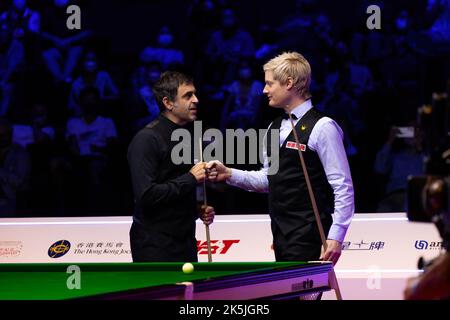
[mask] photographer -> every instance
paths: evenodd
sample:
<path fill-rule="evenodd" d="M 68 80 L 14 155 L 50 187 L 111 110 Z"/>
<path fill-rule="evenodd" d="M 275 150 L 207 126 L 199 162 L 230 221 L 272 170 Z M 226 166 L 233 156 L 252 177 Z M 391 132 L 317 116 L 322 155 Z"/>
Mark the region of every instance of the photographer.
<path fill-rule="evenodd" d="M 407 178 L 410 175 L 419 175 L 424 173 L 424 154 L 422 150 L 422 135 L 419 129 L 414 127 L 412 123 L 409 123 L 410 127 L 391 127 L 390 133 L 387 141 L 377 153 L 374 168 L 376 173 L 382 175 L 386 181 L 383 199 L 379 202 L 377 212 L 404 212 L 406 209 L 406 200 Z"/>
<path fill-rule="evenodd" d="M 449 251 L 437 257 L 421 276 L 408 279 L 407 285 L 404 291 L 404 296 L 405 300 L 411 300 L 450 299 L 450 256 Z"/>
<path fill-rule="evenodd" d="M 446 300 L 450 299 L 450 257 L 449 253 L 450 243 L 450 212 L 449 208 L 450 192 L 450 175 L 432 175 L 428 174 L 423 176 L 413 176 L 408 178 L 408 211 L 407 209 L 408 220 L 419 222 L 433 222 L 437 228 L 442 239 L 442 247 L 447 251 L 429 262 L 424 262 L 423 258 L 420 258 L 418 268 L 424 270 L 423 274 L 417 277 L 408 279 L 407 285 L 404 291 L 404 298 L 407 300 L 428 300 L 433 299 Z M 441 160 L 445 163 L 449 164 L 450 154 L 450 148 L 442 153 Z"/>

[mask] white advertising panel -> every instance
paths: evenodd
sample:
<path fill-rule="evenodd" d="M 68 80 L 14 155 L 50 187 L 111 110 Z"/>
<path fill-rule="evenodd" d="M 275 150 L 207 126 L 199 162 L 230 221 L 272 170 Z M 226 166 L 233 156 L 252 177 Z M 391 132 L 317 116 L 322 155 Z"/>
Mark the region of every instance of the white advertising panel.
<path fill-rule="evenodd" d="M 358 299 L 400 299 L 407 277 L 418 275 L 417 262 L 420 257 L 430 260 L 438 255 L 442 248 L 442 240 L 434 224 L 409 222 L 404 212 L 384 214 L 355 214 L 343 245 L 342 255 L 335 269 L 343 291 L 347 292 L 347 298 Z M 29 218 L 11 219 L 5 218 L 0 220 L 0 263 L 40 263 L 131 262 L 129 235 L 132 217 L 71 217 L 69 218 Z M 270 219 L 268 215 L 218 215 L 210 228 L 212 255 L 213 261 L 228 262 L 274 261 L 274 254 L 271 248 L 272 238 L 270 228 Z M 199 261 L 207 262 L 206 234 L 204 225 L 198 220 L 197 227 L 198 253 Z M 332 294 L 325 294 L 324 298 L 334 298 Z"/>

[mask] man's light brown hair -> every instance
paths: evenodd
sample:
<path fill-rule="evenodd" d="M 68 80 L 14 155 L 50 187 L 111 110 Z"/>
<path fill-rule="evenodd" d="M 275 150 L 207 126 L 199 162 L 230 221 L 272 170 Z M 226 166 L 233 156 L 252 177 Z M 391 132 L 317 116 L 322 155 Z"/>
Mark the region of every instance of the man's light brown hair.
<path fill-rule="evenodd" d="M 267 62 L 263 67 L 264 71 L 272 71 L 274 80 L 278 81 L 282 84 L 286 84 L 289 77 L 292 79 L 294 87 L 301 96 L 305 99 L 309 99 L 311 96 L 309 89 L 311 81 L 311 68 L 309 62 L 300 54 L 296 52 L 284 52 Z"/>

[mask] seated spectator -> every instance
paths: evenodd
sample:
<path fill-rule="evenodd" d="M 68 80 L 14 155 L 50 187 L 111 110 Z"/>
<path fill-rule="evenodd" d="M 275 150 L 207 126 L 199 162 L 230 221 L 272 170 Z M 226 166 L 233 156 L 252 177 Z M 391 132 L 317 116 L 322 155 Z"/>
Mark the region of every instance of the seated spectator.
<path fill-rule="evenodd" d="M 142 79 L 138 78 L 138 74 L 135 74 L 132 80 L 133 90 L 136 96 L 134 97 L 135 103 L 134 110 L 132 110 L 132 131 L 136 132 L 152 121 L 159 115 L 160 111 L 152 90 L 153 86 L 159 78 L 161 71 L 160 67 L 158 63 L 151 63 L 142 68 Z"/>
<path fill-rule="evenodd" d="M 99 106 L 101 102 L 100 98 L 100 94 L 96 88 L 88 87 L 81 91 L 80 96 L 80 105 L 82 112 L 82 116 L 69 119 L 66 132 L 66 138 L 70 146 L 70 150 L 73 156 L 75 175 L 76 178 L 81 179 L 80 184 L 80 190 L 87 192 L 84 199 L 80 199 L 81 203 L 85 202 L 89 209 L 99 209 L 107 197 L 108 180 L 111 174 L 107 174 L 111 150 L 117 139 L 117 134 L 116 127 L 112 119 L 103 117 L 98 115 Z"/>
<path fill-rule="evenodd" d="M 180 65 L 184 64 L 184 56 L 183 52 L 175 47 L 174 42 L 174 37 L 171 31 L 167 26 L 163 26 L 160 31 L 157 38 L 157 44 L 154 46 L 149 46 L 144 49 L 141 53 L 140 58 L 144 63 L 154 62 L 158 62 L 164 70 L 170 69 Z"/>
<path fill-rule="evenodd" d="M 68 119 L 66 136 L 76 154 L 82 156 L 91 156 L 103 158 L 107 147 L 111 138 L 117 138 L 116 128 L 112 119 L 102 117 L 98 115 L 98 109 L 101 102 L 100 99 L 100 94 L 96 88 L 90 87 L 86 87 L 80 93 L 80 105 L 82 112 L 82 116 Z"/>
<path fill-rule="evenodd" d="M 0 13 L 0 116 L 6 115 L 10 106 L 11 96 L 14 89 L 14 81 L 12 81 L 13 76 L 18 70 L 20 66 L 24 63 L 26 51 L 31 49 L 29 47 L 32 40 L 37 35 L 40 30 L 40 14 L 28 8 L 26 0 L 14 0 L 11 7 L 7 12 Z"/>
<path fill-rule="evenodd" d="M 265 25 L 261 25 L 258 32 L 259 38 L 258 45 L 255 51 L 255 57 L 260 63 L 264 63 L 272 57 L 279 49 L 279 45 L 277 42 L 277 37 L 276 32 L 271 26 Z"/>
<path fill-rule="evenodd" d="M 206 66 L 204 64 L 205 58 L 205 50 L 209 39 L 216 28 L 220 20 L 220 5 L 215 0 L 192 0 L 187 11 L 187 27 L 184 31 L 186 32 L 186 39 L 190 40 L 186 43 L 183 49 L 186 56 L 186 64 L 193 66 L 194 79 L 196 79 L 197 86 L 202 85 L 202 75 Z"/>
<path fill-rule="evenodd" d="M 328 16 L 324 14 L 319 14 L 314 22 L 314 33 L 317 37 L 317 43 L 321 50 L 322 51 L 318 53 L 323 55 L 323 51 L 328 52 L 334 45 L 335 39 L 334 41 L 335 36 L 333 32 L 333 28 Z"/>
<path fill-rule="evenodd" d="M 44 46 L 43 59 L 55 82 L 70 83 L 73 81 L 72 77 L 79 60 L 82 56 L 84 41 L 92 34 L 85 26 L 80 30 L 69 30 L 66 26 L 68 16 L 66 10 L 69 4 L 76 1 L 64 0 L 54 0 L 54 6 L 47 7 L 43 15 L 42 32 L 41 37 L 44 41 Z"/>
<path fill-rule="evenodd" d="M 49 125 L 48 120 L 48 114 L 47 105 L 40 103 L 35 103 L 32 108 L 30 116 L 30 124 L 13 124 L 13 142 L 20 145 L 25 148 L 36 143 L 38 144 L 47 142 L 55 139 L 55 129 Z"/>
<path fill-rule="evenodd" d="M 256 126 L 258 112 L 263 94 L 263 89 L 264 85 L 253 77 L 252 70 L 249 61 L 242 61 L 239 66 L 239 78 L 230 85 L 228 89 L 228 95 L 222 114 L 221 125 L 221 129 L 223 132 L 227 128 L 240 128 L 245 130 Z"/>
<path fill-rule="evenodd" d="M 17 124 L 13 125 L 13 142 L 25 148 L 29 154 L 31 161 L 30 186 L 30 191 L 28 201 L 24 207 L 27 211 L 26 214 L 31 213 L 35 216 L 49 215 L 55 212 L 55 203 L 59 201 L 57 198 L 57 188 L 54 177 L 51 171 L 51 164 L 59 155 L 59 149 L 57 144 L 55 128 L 49 123 L 47 106 L 45 103 L 35 102 L 30 111 L 28 123 Z"/>
<path fill-rule="evenodd" d="M 348 158 L 350 158 L 358 153 L 358 149 L 353 140 L 360 135 L 365 129 L 365 125 L 362 119 L 361 111 L 359 107 L 358 101 L 349 94 L 348 81 L 344 78 L 342 74 L 338 73 L 337 79 L 332 87 L 325 88 L 325 95 L 322 101 L 317 104 L 317 108 L 326 115 L 334 119 L 341 127 L 344 133 L 344 144 Z"/>
<path fill-rule="evenodd" d="M 422 150 L 422 137 L 419 130 L 415 128 L 415 133 L 413 138 L 406 138 L 398 137 L 399 131 L 396 127 L 392 127 L 387 141 L 377 153 L 374 168 L 375 172 L 385 177 L 387 181 L 384 194 L 384 198 L 379 202 L 377 212 L 404 212 L 406 209 L 406 197 L 407 179 L 409 175 L 417 175 L 424 174 L 424 160 L 425 156 Z"/>
<path fill-rule="evenodd" d="M 277 27 L 277 33 L 278 37 L 277 41 L 283 51 L 298 51 L 310 59 L 316 59 L 315 54 L 317 50 L 316 45 L 318 44 L 317 37 L 314 30 L 318 16 L 321 11 L 320 5 L 317 1 L 311 0 L 293 0 L 295 8 L 282 19 L 281 25 Z"/>
<path fill-rule="evenodd" d="M 412 87 L 414 91 L 417 91 L 417 87 L 420 76 L 418 67 L 419 63 L 418 59 L 407 41 L 403 39 L 399 38 L 392 43 L 392 55 L 385 58 L 383 62 L 380 65 L 380 70 L 379 70 L 389 87 L 393 87 L 397 90 L 401 90 L 404 88 Z"/>
<path fill-rule="evenodd" d="M 450 1 L 447 0 L 444 7 L 443 11 L 429 29 L 429 33 L 433 41 L 439 43 L 443 43 L 450 44 Z"/>
<path fill-rule="evenodd" d="M 249 32 L 239 27 L 234 12 L 231 8 L 224 8 L 221 14 L 221 28 L 212 34 L 206 50 L 206 55 L 209 59 L 208 63 L 212 68 L 204 71 L 210 75 L 211 84 L 220 87 L 224 85 L 228 85 L 237 78 L 240 59 L 250 58 L 254 56 L 254 41 Z"/>
<path fill-rule="evenodd" d="M 295 7 L 293 12 L 289 14 L 285 20 L 279 28 L 279 32 L 292 32 L 292 31 L 304 28 L 312 27 L 317 17 L 317 3 L 314 2 L 314 0 L 294 0 Z"/>
<path fill-rule="evenodd" d="M 76 116 L 81 116 L 81 111 L 79 103 L 80 93 L 83 89 L 89 86 L 95 87 L 98 91 L 101 99 L 103 103 L 109 101 L 117 99 L 119 95 L 118 89 L 112 80 L 108 72 L 103 70 L 99 70 L 99 66 L 97 56 L 93 51 L 86 52 L 86 54 L 82 62 L 82 74 L 73 82 L 70 93 L 68 107 L 71 112 Z"/>
<path fill-rule="evenodd" d="M 12 142 L 12 127 L 6 119 L 1 118 L 0 121 L 0 217 L 12 217 L 16 215 L 16 210 L 18 194 L 26 188 L 30 172 L 30 160 L 28 154 L 24 148 Z"/>
<path fill-rule="evenodd" d="M 345 42 L 339 41 L 336 45 L 336 55 L 333 59 L 333 64 L 335 65 L 334 72 L 331 72 L 327 77 L 325 85 L 329 87 L 334 85 L 334 82 L 338 79 L 340 75 L 346 78 L 350 86 L 350 92 L 354 97 L 358 98 L 367 93 L 373 91 L 374 87 L 374 83 L 372 74 L 368 66 L 361 62 L 353 61 L 350 55 L 349 49 Z"/>

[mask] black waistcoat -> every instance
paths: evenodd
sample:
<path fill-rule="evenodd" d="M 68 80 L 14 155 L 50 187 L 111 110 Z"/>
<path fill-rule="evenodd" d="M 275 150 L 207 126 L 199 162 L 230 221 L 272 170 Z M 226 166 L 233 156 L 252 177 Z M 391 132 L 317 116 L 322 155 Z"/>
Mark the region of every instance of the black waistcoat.
<path fill-rule="evenodd" d="M 286 234 L 295 229 L 315 220 L 313 209 L 298 152 L 296 148 L 295 137 L 292 130 L 281 147 L 279 153 L 279 170 L 276 174 L 268 176 L 269 184 L 269 211 L 272 221 L 277 224 L 283 233 Z M 307 146 L 310 135 L 317 121 L 324 116 L 316 109 L 312 108 L 299 120 L 296 126 L 297 135 L 300 143 L 304 149 L 302 153 L 320 215 L 322 219 L 330 219 L 334 206 L 334 198 L 332 189 L 327 180 L 324 169 L 317 153 Z M 282 116 L 273 121 L 270 129 L 280 129 L 282 120 Z M 267 144 L 267 149 L 268 155 L 270 158 L 271 143 L 280 143 L 270 141 L 270 135 L 268 135 Z"/>

